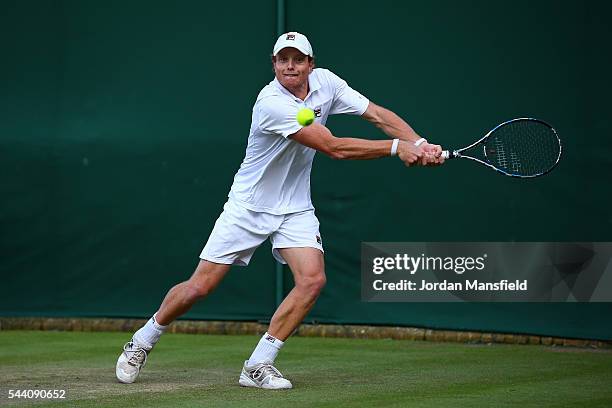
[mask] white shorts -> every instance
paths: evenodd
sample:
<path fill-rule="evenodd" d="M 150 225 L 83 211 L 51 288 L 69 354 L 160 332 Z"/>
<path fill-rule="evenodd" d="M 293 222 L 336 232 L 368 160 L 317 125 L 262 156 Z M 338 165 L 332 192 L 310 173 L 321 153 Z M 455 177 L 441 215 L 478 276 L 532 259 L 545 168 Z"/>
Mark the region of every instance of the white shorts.
<path fill-rule="evenodd" d="M 275 259 L 284 264 L 287 264 L 278 251 L 280 248 L 312 247 L 324 252 L 319 231 L 319 222 L 315 215 L 314 210 L 310 210 L 282 215 L 276 215 L 248 210 L 231 199 L 224 206 L 224 210 L 218 218 L 207 242 L 200 255 L 201 259 L 216 263 L 246 266 L 257 248 L 269 237 L 272 244 L 272 253 Z"/>

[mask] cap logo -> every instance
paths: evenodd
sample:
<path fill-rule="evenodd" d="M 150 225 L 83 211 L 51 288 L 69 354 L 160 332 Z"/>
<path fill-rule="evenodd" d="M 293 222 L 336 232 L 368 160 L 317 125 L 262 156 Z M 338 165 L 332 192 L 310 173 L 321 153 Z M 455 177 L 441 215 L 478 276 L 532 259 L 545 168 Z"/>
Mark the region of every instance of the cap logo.
<path fill-rule="evenodd" d="M 295 40 L 295 35 L 293 34 L 287 34 L 286 39 L 287 40 Z"/>

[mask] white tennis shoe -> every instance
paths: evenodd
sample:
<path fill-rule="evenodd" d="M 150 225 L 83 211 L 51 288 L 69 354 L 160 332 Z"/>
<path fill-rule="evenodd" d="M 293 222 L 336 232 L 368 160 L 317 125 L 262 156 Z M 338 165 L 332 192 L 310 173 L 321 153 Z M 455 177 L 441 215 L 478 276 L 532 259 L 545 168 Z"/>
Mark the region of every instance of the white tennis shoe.
<path fill-rule="evenodd" d="M 118 359 L 116 366 L 116 378 L 122 383 L 132 383 L 136 381 L 141 369 L 145 366 L 148 354 L 152 348 L 147 348 L 135 342 L 132 337 L 132 340 L 124 345 L 124 349 Z"/>
<path fill-rule="evenodd" d="M 252 366 L 247 366 L 248 359 L 244 364 L 239 381 L 240 386 L 268 389 L 292 389 L 292 384 L 289 380 L 285 379 L 281 373 L 269 362 L 258 363 Z"/>

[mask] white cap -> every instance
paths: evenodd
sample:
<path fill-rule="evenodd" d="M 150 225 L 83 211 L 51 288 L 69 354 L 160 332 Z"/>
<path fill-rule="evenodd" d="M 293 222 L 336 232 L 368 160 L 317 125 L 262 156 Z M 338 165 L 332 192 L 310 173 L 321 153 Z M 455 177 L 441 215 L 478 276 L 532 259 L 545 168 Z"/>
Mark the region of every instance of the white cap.
<path fill-rule="evenodd" d="M 312 47 L 306 36 L 302 34 L 295 32 L 287 32 L 289 33 L 282 34 L 277 40 L 274 46 L 273 51 L 273 56 L 276 56 L 282 49 L 290 47 L 298 49 L 302 53 L 311 57 L 314 57 Z"/>

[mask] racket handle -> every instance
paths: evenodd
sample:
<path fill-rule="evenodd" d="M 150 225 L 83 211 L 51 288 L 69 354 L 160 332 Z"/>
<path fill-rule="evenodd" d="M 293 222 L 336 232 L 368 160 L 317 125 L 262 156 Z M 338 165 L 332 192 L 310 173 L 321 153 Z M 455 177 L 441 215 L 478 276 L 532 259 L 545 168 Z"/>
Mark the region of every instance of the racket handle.
<path fill-rule="evenodd" d="M 454 158 L 459 157 L 459 154 L 455 151 L 445 150 L 441 152 L 441 157 L 445 159 L 445 160 Z"/>

